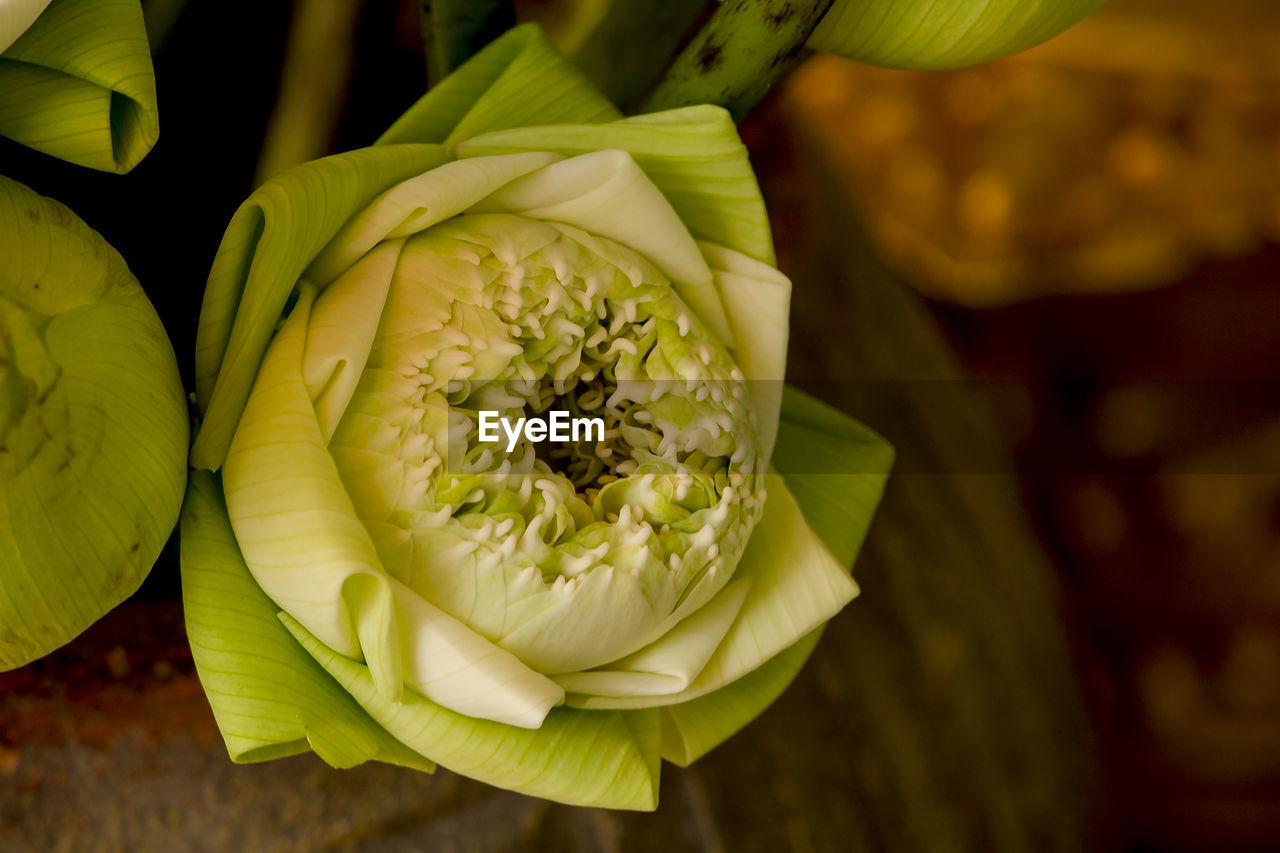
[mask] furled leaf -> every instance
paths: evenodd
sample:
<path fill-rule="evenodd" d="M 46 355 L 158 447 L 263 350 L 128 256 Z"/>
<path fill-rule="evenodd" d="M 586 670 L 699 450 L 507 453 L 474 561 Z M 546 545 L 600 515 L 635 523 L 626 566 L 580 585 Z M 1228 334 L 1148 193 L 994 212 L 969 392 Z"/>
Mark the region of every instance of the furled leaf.
<path fill-rule="evenodd" d="M 873 64 L 897 68 L 930 69 L 954 68 L 984 62 L 1019 52 L 1052 38 L 1107 4 L 1105 0 L 890 0 L 836 0 L 809 38 L 809 47 Z"/>
<path fill-rule="evenodd" d="M 59 158 L 101 171 L 129 172 L 152 148 L 159 134 L 155 82 L 143 18 L 138 0 L 53 0 L 31 26 L 0 53 L 0 134 Z M 6 45 L 6 23 L 15 30 L 15 21 L 6 18 L 0 8 L 0 46 Z"/>

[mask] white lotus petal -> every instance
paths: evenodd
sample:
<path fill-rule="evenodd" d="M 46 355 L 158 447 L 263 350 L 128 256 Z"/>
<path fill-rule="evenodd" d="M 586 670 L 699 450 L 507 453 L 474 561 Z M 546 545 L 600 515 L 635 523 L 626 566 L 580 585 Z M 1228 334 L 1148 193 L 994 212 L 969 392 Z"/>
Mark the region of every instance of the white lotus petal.
<path fill-rule="evenodd" d="M 314 304 L 308 326 L 303 371 L 309 395 L 314 403 L 322 435 L 327 442 L 331 438 L 355 390 L 370 353 L 404 240 L 384 241 L 356 263 L 321 293 Z"/>
<path fill-rule="evenodd" d="M 319 285 L 327 284 L 346 270 L 359 258 L 383 240 L 412 235 L 461 212 L 499 188 L 520 177 L 561 159 L 557 154 L 530 152 L 450 162 L 395 185 L 378 196 L 370 205 L 350 219 L 318 255 L 304 274 L 307 279 Z"/>
<path fill-rule="evenodd" d="M 606 696 L 668 696 L 684 691 L 703 669 L 721 643 L 740 610 L 751 582 L 750 578 L 743 578 L 726 586 L 713 601 L 679 624 L 659 640 L 642 650 L 600 669 L 558 676 L 554 680 L 570 693 Z"/>
<path fill-rule="evenodd" d="M 392 581 L 404 655 L 406 683 L 436 703 L 469 716 L 527 728 L 538 728 L 551 708 L 563 703 L 564 691 L 548 678 L 531 670 L 515 657 L 474 632 L 457 620 L 430 604 L 403 584 Z"/>
<path fill-rule="evenodd" d="M 680 693 L 661 697 L 613 697 L 568 695 L 568 705 L 585 708 L 636 708 L 687 701 L 724 686 L 759 667 L 836 614 L 857 595 L 857 585 L 804 520 L 796 500 L 778 474 L 768 476 L 769 497 L 763 517 L 754 532 L 738 569 L 738 577 L 753 579 L 739 615 L 720 646 L 692 684 Z"/>
<path fill-rule="evenodd" d="M 765 459 L 770 459 L 777 433 L 789 334 L 790 280 L 775 268 L 731 249 L 711 243 L 699 242 L 699 247 L 711 268 L 716 286 L 727 309 L 735 361 L 748 381 L 757 405 L 758 422 Z"/>
<path fill-rule="evenodd" d="M 588 153 L 552 164 L 508 184 L 473 207 L 476 212 L 505 211 L 533 218 L 566 223 L 619 243 L 642 254 L 673 281 L 679 294 L 723 341 L 730 340 L 727 319 L 709 269 L 691 235 L 667 199 L 627 153 L 618 149 Z"/>

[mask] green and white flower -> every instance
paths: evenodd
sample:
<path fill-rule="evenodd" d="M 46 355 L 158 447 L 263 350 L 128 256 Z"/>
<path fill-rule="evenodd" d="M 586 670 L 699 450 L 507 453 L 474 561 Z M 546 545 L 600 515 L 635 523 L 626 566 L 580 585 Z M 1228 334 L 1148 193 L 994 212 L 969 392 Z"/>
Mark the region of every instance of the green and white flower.
<path fill-rule="evenodd" d="M 848 570 L 878 500 L 892 452 L 877 436 L 805 396 L 783 388 L 790 284 L 775 268 L 768 223 L 746 153 L 726 112 L 703 106 L 624 119 L 532 29 L 522 27 L 496 41 L 419 102 L 373 147 L 303 165 L 263 185 L 237 212 L 215 260 L 200 321 L 196 389 L 203 419 L 190 456 L 194 469 L 182 529 L 184 595 L 193 655 L 233 760 L 254 761 L 311 749 L 339 767 L 375 758 L 426 769 L 437 764 L 496 785 L 565 802 L 642 809 L 656 807 L 659 757 L 687 764 L 766 708 L 797 672 L 826 622 L 857 594 Z M 537 415 L 554 407 L 603 418 L 605 441 L 547 451 L 524 441 L 509 455 L 477 441 L 479 411 Z"/>
<path fill-rule="evenodd" d="M 139 587 L 176 523 L 185 482 L 188 418 L 174 353 L 157 315 L 120 255 L 65 207 L 0 176 L 0 454 L 0 671 L 17 667 L 64 644 Z"/>

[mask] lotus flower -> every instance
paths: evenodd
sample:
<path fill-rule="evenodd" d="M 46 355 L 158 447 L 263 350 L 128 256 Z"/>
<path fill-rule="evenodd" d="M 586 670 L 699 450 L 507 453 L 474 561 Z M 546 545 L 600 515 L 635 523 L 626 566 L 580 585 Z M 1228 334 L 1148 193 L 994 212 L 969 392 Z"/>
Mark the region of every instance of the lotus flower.
<path fill-rule="evenodd" d="M 254 761 L 311 749 L 336 767 L 377 759 L 429 770 L 437 764 L 498 786 L 569 803 L 652 810 L 656 805 L 660 757 L 687 764 L 746 724 L 780 693 L 811 651 L 822 626 L 858 593 L 848 570 L 879 496 L 892 453 L 876 435 L 783 384 L 790 282 L 775 269 L 768 223 L 746 152 L 727 113 L 709 105 L 623 119 L 533 28 L 518 28 L 492 44 L 424 97 L 375 146 L 303 165 L 266 183 L 236 212 L 213 265 L 200 321 L 197 362 L 200 425 L 182 531 L 182 572 L 189 633 L 198 670 L 233 760 Z M 600 419 L 596 438 L 547 448 L 526 437 L 501 446 L 480 440 L 481 414 L 534 418 L 557 410 Z"/>

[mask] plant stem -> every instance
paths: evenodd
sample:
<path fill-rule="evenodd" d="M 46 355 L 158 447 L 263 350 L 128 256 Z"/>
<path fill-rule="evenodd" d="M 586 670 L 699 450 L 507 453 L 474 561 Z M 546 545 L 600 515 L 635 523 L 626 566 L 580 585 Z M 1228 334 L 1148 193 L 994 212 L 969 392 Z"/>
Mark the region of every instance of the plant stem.
<path fill-rule="evenodd" d="M 738 121 L 761 99 L 771 86 L 791 69 L 802 54 L 805 42 L 833 0 L 725 0 L 670 66 L 643 105 L 643 111 L 653 111 L 700 103 L 714 103 L 727 107 Z"/>
<path fill-rule="evenodd" d="M 254 180 L 256 186 L 295 165 L 323 156 L 329 151 L 343 114 L 355 59 L 353 36 L 365 0 L 299 0 L 294 4 L 277 99 L 266 129 Z"/>
<path fill-rule="evenodd" d="M 608 98 L 626 112 L 633 112 L 658 82 L 670 64 L 702 24 L 709 20 L 717 4 L 708 0 L 648 0 L 642 3 L 631 0 L 614 0 L 581 48 L 570 54 L 575 63 Z"/>
<path fill-rule="evenodd" d="M 427 63 L 428 88 L 436 84 L 475 53 L 515 23 L 514 7 L 510 0 L 419 0 L 420 24 Z"/>

